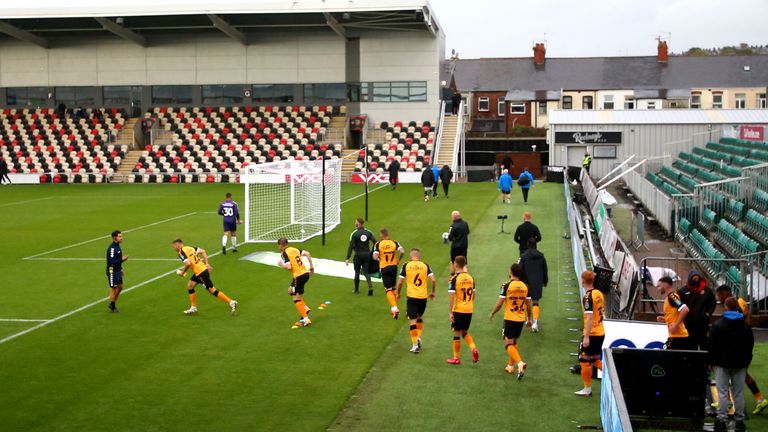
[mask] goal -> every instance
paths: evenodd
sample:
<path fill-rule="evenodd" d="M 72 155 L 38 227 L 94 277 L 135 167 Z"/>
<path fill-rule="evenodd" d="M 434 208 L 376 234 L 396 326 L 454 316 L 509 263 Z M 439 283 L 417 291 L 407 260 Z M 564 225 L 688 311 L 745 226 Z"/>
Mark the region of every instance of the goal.
<path fill-rule="evenodd" d="M 308 161 L 302 160 L 289 160 L 260 164 L 247 165 L 240 180 L 245 186 L 245 229 L 247 242 L 271 242 L 283 237 L 291 241 L 300 242 L 321 234 L 324 228 L 327 233 L 340 223 L 341 215 L 340 190 L 341 176 L 341 159 L 327 159 L 323 168 L 323 160 Z"/>

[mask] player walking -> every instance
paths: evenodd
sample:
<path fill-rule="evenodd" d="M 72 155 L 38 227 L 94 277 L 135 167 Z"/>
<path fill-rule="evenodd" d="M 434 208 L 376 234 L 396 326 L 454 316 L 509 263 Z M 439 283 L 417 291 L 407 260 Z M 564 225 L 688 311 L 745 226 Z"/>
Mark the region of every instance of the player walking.
<path fill-rule="evenodd" d="M 407 313 L 410 323 L 410 333 L 412 344 L 411 352 L 416 354 L 420 352 L 422 344 L 421 336 L 423 328 L 423 315 L 425 311 L 427 303 L 427 299 L 435 299 L 436 279 L 430 267 L 427 263 L 421 261 L 421 251 L 415 247 L 410 250 L 410 261 L 402 266 L 397 286 L 397 297 L 399 297 L 404 279 L 407 284 Z M 427 287 L 427 279 L 431 280 L 431 290 L 428 294 Z"/>
<path fill-rule="evenodd" d="M 305 250 L 300 250 L 294 247 L 290 246 L 288 240 L 283 237 L 277 241 L 278 246 L 281 253 L 281 258 L 278 262 L 278 265 L 290 271 L 293 277 L 288 293 L 292 297 L 296 310 L 299 312 L 301 319 L 294 324 L 293 328 L 304 327 L 311 325 L 311 321 L 308 315 L 311 310 L 304 302 L 303 297 L 305 286 L 314 270 L 311 254 Z M 306 257 L 311 268 L 307 269 L 303 262 L 302 257 Z"/>
<path fill-rule="evenodd" d="M 499 299 L 489 316 L 490 321 L 504 304 L 504 326 L 503 330 L 505 347 L 509 357 L 508 365 L 504 368 L 509 374 L 513 374 L 517 365 L 517 379 L 522 381 L 527 365 L 522 359 L 517 346 L 517 342 L 521 334 L 525 322 L 530 327 L 532 323 L 532 306 L 527 286 L 521 280 L 523 269 L 520 264 L 513 264 L 510 269 L 510 280 L 502 285 Z"/>
<path fill-rule="evenodd" d="M 355 224 L 355 229 L 350 236 L 350 240 L 345 261 L 346 266 L 354 250 L 354 257 L 353 261 L 354 269 L 354 293 L 359 295 L 360 272 L 365 277 L 368 287 L 368 295 L 373 296 L 373 286 L 370 273 L 371 257 L 371 252 L 370 245 L 376 243 L 375 235 L 364 227 L 365 221 L 361 218 L 357 218 Z"/>
<path fill-rule="evenodd" d="M 684 323 L 684 320 L 689 311 L 688 307 L 684 304 L 677 293 L 673 288 L 673 281 L 669 276 L 665 276 L 660 279 L 657 287 L 661 295 L 665 296 L 663 308 L 663 315 L 657 317 L 657 322 L 666 324 L 668 328 L 668 339 L 665 345 L 665 349 L 676 350 L 696 350 L 695 341 L 690 340 L 689 335 Z"/>
<path fill-rule="evenodd" d="M 240 218 L 238 204 L 232 200 L 232 193 L 226 193 L 226 200 L 220 204 L 218 211 L 219 215 L 223 216 L 223 222 L 224 234 L 222 238 L 222 254 L 226 255 L 227 236 L 231 239 L 232 250 L 235 254 L 237 251 L 237 240 L 236 238 L 237 224 L 243 224 Z"/>
<path fill-rule="evenodd" d="M 389 238 L 389 233 L 387 229 L 380 229 L 381 239 L 374 245 L 373 254 L 373 259 L 379 261 L 380 272 L 383 284 L 386 292 L 386 296 L 391 308 L 391 314 L 394 319 L 398 319 L 399 311 L 397 304 L 398 299 L 395 290 L 397 278 L 397 271 L 398 265 L 404 254 L 404 248 L 396 241 Z"/>
<path fill-rule="evenodd" d="M 449 317 L 452 324 L 453 336 L 453 357 L 446 360 L 447 363 L 457 365 L 461 363 L 460 356 L 461 340 L 462 336 L 472 352 L 473 364 L 479 360 L 479 354 L 473 339 L 468 332 L 471 323 L 475 294 L 475 289 L 474 278 L 468 273 L 466 259 L 464 256 L 456 256 L 455 263 L 457 273 L 451 279 L 449 289 Z"/>
<path fill-rule="evenodd" d="M 592 365 L 595 365 L 598 369 L 602 370 L 602 363 L 600 359 L 602 347 L 605 335 L 603 323 L 604 315 L 604 298 L 602 293 L 594 288 L 595 273 L 591 271 L 586 271 L 581 274 L 582 285 L 586 293 L 582 301 L 582 305 L 584 313 L 584 330 L 579 359 L 581 368 L 581 373 L 584 384 L 584 389 L 573 393 L 578 396 L 588 397 L 592 395 L 591 381 L 592 375 Z"/>
<path fill-rule="evenodd" d="M 110 289 L 109 300 L 109 310 L 114 313 L 119 312 L 116 306 L 116 302 L 123 288 L 123 276 L 122 263 L 128 260 L 128 255 L 123 256 L 120 244 L 123 242 L 123 236 L 120 230 L 116 230 L 111 233 L 112 241 L 107 250 L 106 259 L 106 273 Z"/>
<path fill-rule="evenodd" d="M 191 304 L 190 308 L 184 311 L 185 314 L 190 315 L 198 313 L 195 288 L 198 284 L 202 284 L 215 297 L 229 305 L 232 315 L 236 312 L 238 302 L 231 299 L 222 292 L 216 289 L 210 277 L 211 267 L 208 260 L 208 255 L 204 249 L 185 246 L 183 242 L 179 237 L 172 241 L 172 246 L 177 252 L 184 265 L 183 269 L 177 270 L 177 275 L 185 278 L 187 269 L 191 268 L 194 273 L 187 285 L 188 292 Z"/>

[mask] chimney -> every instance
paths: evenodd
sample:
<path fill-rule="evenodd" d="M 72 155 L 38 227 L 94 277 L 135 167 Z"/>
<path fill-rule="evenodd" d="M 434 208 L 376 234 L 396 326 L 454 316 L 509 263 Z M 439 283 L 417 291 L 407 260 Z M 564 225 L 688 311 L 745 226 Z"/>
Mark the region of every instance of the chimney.
<path fill-rule="evenodd" d="M 659 40 L 657 51 L 658 49 L 657 59 L 659 63 L 667 63 L 668 59 L 668 46 L 666 41 Z"/>
<path fill-rule="evenodd" d="M 535 65 L 543 65 L 545 62 L 545 55 L 546 51 L 544 43 L 536 43 L 533 48 L 534 54 L 534 61 Z"/>

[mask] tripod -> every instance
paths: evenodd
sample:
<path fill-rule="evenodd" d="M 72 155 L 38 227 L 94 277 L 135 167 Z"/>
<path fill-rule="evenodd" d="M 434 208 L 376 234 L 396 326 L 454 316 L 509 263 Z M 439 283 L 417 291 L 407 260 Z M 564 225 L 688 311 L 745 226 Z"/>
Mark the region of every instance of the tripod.
<path fill-rule="evenodd" d="M 501 215 L 497 216 L 497 219 L 501 221 L 501 228 L 499 232 L 499 234 L 503 234 L 502 233 L 506 234 L 510 234 L 509 232 L 505 232 L 504 229 L 504 223 L 505 221 L 508 217 L 508 215 Z"/>

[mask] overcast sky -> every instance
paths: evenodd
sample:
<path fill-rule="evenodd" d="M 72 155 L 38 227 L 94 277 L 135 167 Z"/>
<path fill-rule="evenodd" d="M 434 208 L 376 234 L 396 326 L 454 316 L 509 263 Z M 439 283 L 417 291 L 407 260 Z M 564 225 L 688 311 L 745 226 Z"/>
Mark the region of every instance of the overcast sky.
<path fill-rule="evenodd" d="M 768 0 L 429 0 L 447 36 L 447 56 L 455 48 L 462 58 L 531 56 L 533 41 L 546 41 L 548 56 L 588 56 L 655 55 L 657 36 L 669 37 L 672 52 L 681 52 L 693 47 L 717 47 L 745 42 L 752 45 L 768 45 Z M 126 5 L 151 7 L 158 4 L 175 5 L 204 4 L 213 8 L 222 3 L 243 3 L 243 0 L 24 0 L 20 1 L 0 0 L 0 17 L 4 9 L 32 8 L 44 10 L 48 7 L 82 7 Z M 335 3 L 357 3 L 378 4 L 376 0 L 327 0 L 326 4 Z M 320 3 L 325 0 L 280 0 L 288 7 L 294 4 Z M 247 0 L 247 5 L 257 8 L 259 3 L 276 4 L 277 0 Z"/>
<path fill-rule="evenodd" d="M 547 56 L 556 57 L 638 55 L 656 55 L 656 36 L 671 34 L 670 49 L 677 53 L 693 47 L 715 47 L 738 44 L 743 42 L 753 45 L 768 45 L 768 0 L 490 0 L 429 0 L 447 35 L 447 56 L 455 48 L 462 58 L 532 56 L 532 42 L 546 40 Z"/>

